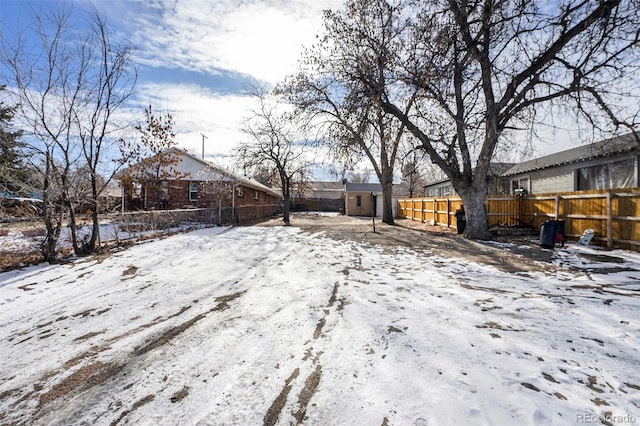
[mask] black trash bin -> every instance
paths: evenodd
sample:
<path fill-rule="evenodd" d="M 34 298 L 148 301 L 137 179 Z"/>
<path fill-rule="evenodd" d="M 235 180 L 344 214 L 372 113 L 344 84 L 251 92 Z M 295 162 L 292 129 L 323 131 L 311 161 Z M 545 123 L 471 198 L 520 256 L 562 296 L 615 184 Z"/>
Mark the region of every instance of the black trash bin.
<path fill-rule="evenodd" d="M 558 228 L 557 221 L 545 221 L 540 227 L 540 246 L 544 248 L 552 248 L 555 246 L 557 229 Z"/>
<path fill-rule="evenodd" d="M 457 210 L 455 213 L 456 222 L 457 226 L 457 233 L 461 235 L 464 231 L 466 227 L 466 218 L 464 210 Z"/>

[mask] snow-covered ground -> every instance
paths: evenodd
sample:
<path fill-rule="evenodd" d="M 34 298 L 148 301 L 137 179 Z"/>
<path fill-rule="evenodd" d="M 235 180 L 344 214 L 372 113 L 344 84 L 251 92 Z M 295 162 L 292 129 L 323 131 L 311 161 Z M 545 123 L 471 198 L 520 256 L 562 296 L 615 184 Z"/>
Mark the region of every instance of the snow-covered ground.
<path fill-rule="evenodd" d="M 129 240 L 139 240 L 155 236 L 166 235 L 193 229 L 199 229 L 209 226 L 203 224 L 186 222 L 174 227 L 159 229 L 145 229 L 144 224 L 139 225 L 140 230 L 132 231 L 127 231 L 127 226 L 131 227 L 135 227 L 135 223 L 121 224 L 108 220 L 100 222 L 100 241 L 103 243 L 110 243 L 115 244 Z M 37 252 L 44 238 L 45 231 L 43 227 L 37 232 L 17 228 L 7 230 L 0 235 L 0 250 L 4 253 Z M 72 248 L 71 237 L 71 233 L 69 227 L 63 227 L 58 242 L 57 248 Z M 89 239 L 91 232 L 91 226 L 80 226 L 77 231 L 77 237 L 80 242 Z"/>
<path fill-rule="evenodd" d="M 640 256 L 629 252 L 607 252 L 608 258 L 601 258 L 596 250 L 572 246 L 555 254 L 557 268 L 511 274 L 457 257 L 438 257 L 428 252 L 339 241 L 291 227 L 208 228 L 144 243 L 106 258 L 87 258 L 63 265 L 41 265 L 0 274 L 0 424 L 264 425 L 302 423 L 309 425 L 500 425 L 609 423 L 626 424 L 640 423 Z"/>

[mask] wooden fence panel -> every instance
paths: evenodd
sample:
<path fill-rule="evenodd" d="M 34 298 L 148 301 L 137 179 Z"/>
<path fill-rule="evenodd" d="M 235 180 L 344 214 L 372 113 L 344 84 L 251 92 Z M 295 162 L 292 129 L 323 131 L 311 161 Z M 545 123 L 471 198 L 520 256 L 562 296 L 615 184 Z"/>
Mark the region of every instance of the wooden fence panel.
<path fill-rule="evenodd" d="M 629 245 L 640 245 L 640 193 L 617 193 L 612 200 L 613 222 L 613 235 L 624 244 Z M 636 247 L 640 250 L 640 246 Z"/>
<path fill-rule="evenodd" d="M 537 230 L 542 223 L 548 220 L 565 220 L 565 236 L 571 239 L 578 239 L 586 229 L 593 229 L 595 233 L 594 241 L 606 246 L 640 250 L 640 188 L 632 188 L 623 190 L 611 190 L 584 191 L 523 196 L 489 195 L 485 202 L 489 227 L 507 227 L 530 226 Z M 459 197 L 447 197 L 445 198 L 424 198 L 404 199 L 398 201 L 398 216 L 404 218 L 408 218 L 422 222 L 456 228 L 455 212 L 463 206 Z"/>
<path fill-rule="evenodd" d="M 485 203 L 487 212 L 489 227 L 502 226 L 519 226 L 519 207 L 522 197 L 504 196 L 492 196 L 488 196 Z"/>

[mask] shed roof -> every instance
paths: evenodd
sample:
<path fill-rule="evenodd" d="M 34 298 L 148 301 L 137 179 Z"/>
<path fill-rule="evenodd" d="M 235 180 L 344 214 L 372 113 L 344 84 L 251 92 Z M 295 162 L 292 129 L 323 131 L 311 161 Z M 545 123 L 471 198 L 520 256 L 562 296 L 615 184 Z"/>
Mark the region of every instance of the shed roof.
<path fill-rule="evenodd" d="M 350 182 L 346 182 L 345 187 L 345 192 L 367 192 L 382 193 L 382 187 L 380 183 L 370 183 Z"/>
<path fill-rule="evenodd" d="M 615 137 L 594 143 L 577 147 L 517 164 L 503 174 L 507 176 L 539 170 L 561 165 L 581 162 L 599 158 L 608 157 L 636 151 L 640 151 L 640 144 L 633 132 L 625 135 Z"/>

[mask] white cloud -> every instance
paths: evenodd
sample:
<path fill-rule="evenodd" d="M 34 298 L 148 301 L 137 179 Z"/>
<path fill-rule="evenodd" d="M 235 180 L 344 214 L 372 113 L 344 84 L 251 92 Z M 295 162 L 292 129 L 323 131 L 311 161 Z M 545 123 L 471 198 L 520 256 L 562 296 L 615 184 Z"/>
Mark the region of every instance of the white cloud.
<path fill-rule="evenodd" d="M 229 95 L 221 96 L 194 85 L 164 84 L 149 83 L 139 86 L 140 100 L 142 104 L 151 104 L 156 112 L 164 114 L 168 112 L 173 115 L 176 134 L 176 140 L 179 146 L 186 149 L 193 154 L 200 155 L 202 150 L 202 134 L 206 135 L 205 144 L 205 157 L 209 160 L 216 161 L 228 167 L 231 165 L 229 155 L 233 154 L 233 149 L 243 136 L 240 130 L 242 121 L 249 113 L 255 101 L 252 97 L 245 96 Z"/>
<path fill-rule="evenodd" d="M 341 0 L 298 0 L 292 1 L 272 0 L 261 1 L 175 0 L 160 2 L 149 8 L 135 10 L 132 40 L 140 50 L 143 63 L 158 66 L 180 67 L 190 71 L 213 72 L 220 68 L 250 75 L 258 79 L 275 83 L 294 70 L 304 45 L 311 45 L 321 26 L 323 9 L 340 6 Z"/>
<path fill-rule="evenodd" d="M 228 167 L 233 166 L 230 158 L 237 143 L 245 137 L 240 130 L 242 120 L 247 117 L 254 103 L 253 98 L 233 94 L 223 96 L 234 88 L 206 86 L 176 82 L 176 74 L 160 76 L 156 73 L 160 70 L 180 69 L 201 74 L 218 75 L 222 72 L 236 73 L 272 83 L 278 82 L 289 73 L 294 72 L 304 46 L 311 46 L 321 27 L 323 9 L 341 7 L 342 0 L 165 0 L 146 2 L 123 0 L 110 3 L 106 10 L 110 21 L 119 24 L 120 29 L 137 50 L 136 61 L 140 64 L 156 68 L 151 82 L 149 75 L 141 74 L 137 89 L 141 106 L 135 120 L 142 120 L 142 107 L 151 104 L 158 113 L 170 112 L 174 118 L 178 145 L 199 156 L 202 150 L 202 133 L 205 137 L 205 157 Z"/>

